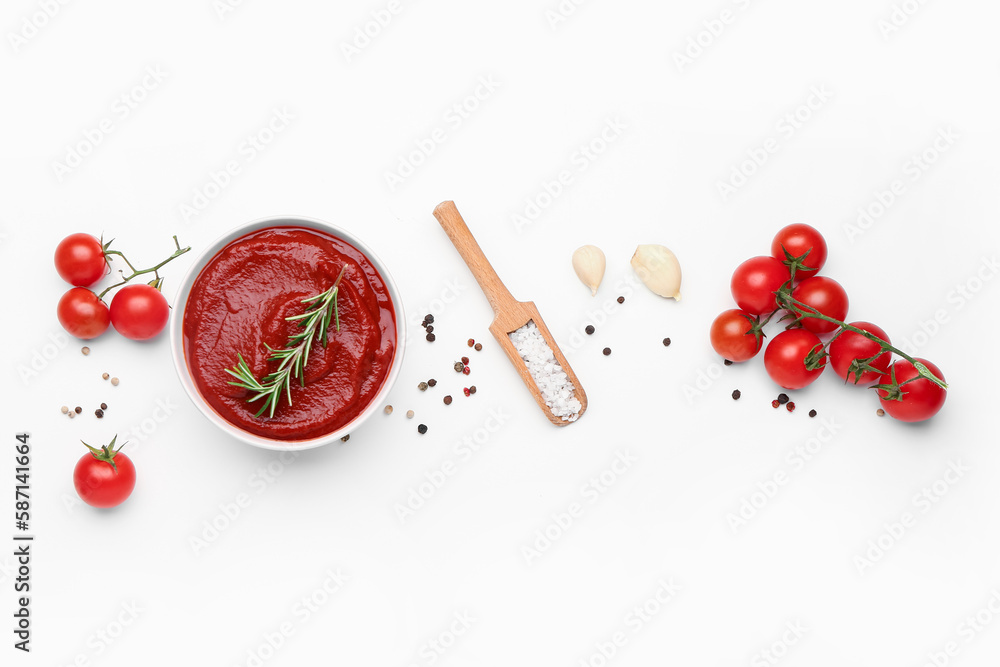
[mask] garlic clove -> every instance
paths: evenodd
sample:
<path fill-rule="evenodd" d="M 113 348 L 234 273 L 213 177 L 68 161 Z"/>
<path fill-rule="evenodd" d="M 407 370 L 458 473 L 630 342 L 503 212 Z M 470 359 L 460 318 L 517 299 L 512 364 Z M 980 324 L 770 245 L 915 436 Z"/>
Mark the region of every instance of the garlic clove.
<path fill-rule="evenodd" d="M 592 292 L 592 296 L 596 295 L 598 288 L 602 281 L 606 267 L 606 257 L 600 249 L 592 245 L 584 245 L 573 252 L 572 261 L 573 267 L 578 277 Z"/>
<path fill-rule="evenodd" d="M 679 263 L 674 253 L 664 246 L 656 244 L 646 244 L 638 246 L 630 262 L 637 275 L 650 290 L 663 297 L 680 300 L 681 271 Z"/>

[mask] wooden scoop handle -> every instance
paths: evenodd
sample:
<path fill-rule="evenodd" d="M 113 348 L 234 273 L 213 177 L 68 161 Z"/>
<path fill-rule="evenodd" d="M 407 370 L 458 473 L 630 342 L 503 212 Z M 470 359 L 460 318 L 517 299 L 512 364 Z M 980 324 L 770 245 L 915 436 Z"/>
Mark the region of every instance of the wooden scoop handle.
<path fill-rule="evenodd" d="M 498 314 L 515 302 L 512 296 L 497 274 L 472 234 L 453 201 L 444 201 L 435 208 L 433 213 L 468 266 L 487 298 L 494 312 Z"/>

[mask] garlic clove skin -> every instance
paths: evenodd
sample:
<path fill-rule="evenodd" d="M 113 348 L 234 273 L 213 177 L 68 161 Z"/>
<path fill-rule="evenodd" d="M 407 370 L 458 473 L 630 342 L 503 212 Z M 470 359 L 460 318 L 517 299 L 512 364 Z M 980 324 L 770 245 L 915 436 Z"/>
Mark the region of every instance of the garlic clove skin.
<path fill-rule="evenodd" d="M 573 267 L 578 277 L 592 292 L 592 296 L 595 296 L 602 281 L 606 270 L 606 257 L 602 250 L 592 245 L 584 245 L 573 252 L 572 261 Z"/>
<path fill-rule="evenodd" d="M 672 298 L 680 302 L 681 269 L 678 261 L 673 252 L 664 246 L 656 244 L 638 245 L 630 263 L 638 276 L 648 288 L 656 294 L 666 298 Z"/>

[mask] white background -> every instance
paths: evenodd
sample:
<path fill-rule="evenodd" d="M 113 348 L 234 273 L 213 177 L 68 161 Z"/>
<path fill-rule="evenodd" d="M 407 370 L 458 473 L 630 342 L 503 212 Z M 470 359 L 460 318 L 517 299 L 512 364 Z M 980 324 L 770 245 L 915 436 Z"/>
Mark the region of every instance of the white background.
<path fill-rule="evenodd" d="M 954 641 L 948 665 L 992 665 L 1000 651 L 1000 580 L 994 383 L 996 310 L 998 92 L 997 4 L 989 1 L 901 3 L 895 27 L 891 0 L 664 3 L 588 1 L 557 21 L 552 2 L 405 1 L 359 53 L 344 50 L 387 3 L 244 2 L 228 12 L 212 1 L 51 3 L 10 0 L 1 12 L 0 249 L 6 287 L 3 439 L 27 430 L 33 444 L 32 654 L 12 649 L 13 547 L 1 549 L 3 664 L 396 665 L 763 665 L 771 649 L 784 665 L 921 665 Z M 195 250 L 164 269 L 169 299 L 194 256 L 217 236 L 248 220 L 275 214 L 307 214 L 349 228 L 378 250 L 401 288 L 411 338 L 389 416 L 379 414 L 349 439 L 286 462 L 222 435 L 188 402 L 173 372 L 167 338 L 140 345 L 110 332 L 92 343 L 89 357 L 61 334 L 54 307 L 66 287 L 51 268 L 52 249 L 69 232 L 102 233 L 144 265 L 169 254 L 173 233 Z M 730 304 L 728 277 L 740 260 L 767 252 L 775 230 L 797 220 L 819 227 L 831 245 L 827 269 L 851 294 L 851 318 L 872 320 L 940 366 L 951 386 L 946 407 L 933 421 L 915 427 L 875 416 L 876 397 L 828 376 L 795 395 L 796 413 L 770 409 L 776 392 L 759 360 L 723 369 L 707 342 L 710 321 Z M 453 198 L 514 296 L 536 302 L 590 395 L 590 409 L 579 423 L 562 429 L 549 425 L 487 332 L 492 311 L 430 211 Z M 71 476 L 83 445 L 105 441 L 127 435 L 140 480 L 132 499 L 115 511 L 97 511 L 75 502 Z M 628 285 L 630 255 L 638 243 L 668 244 L 684 265 L 683 301 L 675 304 Z M 610 264 L 597 299 L 573 276 L 569 255 L 584 242 L 603 247 Z M 13 534 L 13 450 L 0 457 L 0 540 Z M 780 470 L 790 479 L 737 531 L 727 518 Z M 457 471 L 403 522 L 396 507 L 449 460 Z M 485 341 L 472 363 L 478 394 L 467 400 L 451 367 L 470 336 Z M 717 187 L 771 137 L 778 149 L 728 198 Z M 636 460 L 594 503 L 584 487 L 625 451 Z M 276 108 L 295 118 L 250 160 L 244 141 L 266 128 Z M 928 509 L 913 500 L 957 462 L 968 470 Z M 904 190 L 865 230 L 850 227 L 896 179 Z M 108 118 L 112 128 L 68 174 L 56 167 Z M 385 178 L 429 139 L 435 150 L 396 188 Z M 625 127 L 591 162 L 579 156 L 610 120 Z M 836 433 L 800 468 L 793 452 L 833 423 Z M 231 160 L 240 171 L 206 201 L 195 198 Z M 505 420 L 467 460 L 461 439 L 483 436 L 493 410 Z M 539 195 L 563 169 L 573 180 L 553 200 Z M 438 341 L 427 345 L 417 323 L 434 309 Z M 557 538 L 537 558 L 524 555 L 547 527 Z M 574 502 L 583 513 L 562 531 L 549 525 Z M 916 522 L 896 540 L 884 532 L 908 511 Z M 881 537 L 885 555 L 868 568 L 858 562 Z M 349 579 L 329 596 L 321 588 L 337 569 Z M 668 603 L 654 601 L 663 580 L 680 588 Z M 241 493 L 251 500 L 235 519 L 224 517 Z M 912 158 L 928 150 L 935 163 L 914 173 Z M 941 130 L 956 136 L 940 155 L 932 147 Z M 86 408 L 72 422 L 58 412 L 62 404 Z M 433 375 L 440 385 L 422 395 L 415 385 Z M 111 405 L 103 422 L 91 414 L 101 400 Z M 116 389 L 99 379 L 104 370 L 122 378 Z M 141 89 L 147 67 L 165 73 Z M 592 339 L 578 336 L 589 322 L 601 324 Z M 645 622 L 632 610 L 652 599 Z M 983 609 L 978 632 L 965 621 Z M 304 614 L 301 599 L 324 601 Z"/>

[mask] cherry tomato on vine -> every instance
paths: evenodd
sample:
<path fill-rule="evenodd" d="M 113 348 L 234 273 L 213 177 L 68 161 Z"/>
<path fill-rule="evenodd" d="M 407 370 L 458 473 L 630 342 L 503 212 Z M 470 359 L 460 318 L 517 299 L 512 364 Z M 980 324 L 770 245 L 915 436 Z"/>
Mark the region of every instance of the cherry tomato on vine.
<path fill-rule="evenodd" d="M 85 444 L 90 451 L 77 461 L 73 476 L 74 486 L 81 499 L 89 505 L 100 508 L 111 508 L 119 505 L 131 495 L 136 483 L 136 471 L 133 463 L 126 455 L 114 449 L 116 437 L 109 444 L 98 449 Z"/>
<path fill-rule="evenodd" d="M 891 361 L 891 352 L 885 351 L 880 354 L 881 345 L 853 331 L 843 331 L 831 343 L 828 349 L 830 365 L 836 374 L 850 383 L 865 387 L 879 380 L 880 376 L 887 372 Z M 850 325 L 879 337 L 887 343 L 891 342 L 884 330 L 869 322 L 859 321 L 850 323 Z M 864 366 L 863 361 L 876 357 Z"/>
<path fill-rule="evenodd" d="M 81 339 L 92 339 L 98 337 L 106 331 L 110 323 L 110 315 L 108 307 L 93 291 L 82 287 L 73 287 L 63 295 L 58 303 L 57 312 L 58 319 L 65 330 L 72 335 Z"/>
<path fill-rule="evenodd" d="M 740 309 L 755 315 L 771 312 L 777 308 L 774 292 L 790 279 L 789 268 L 776 259 L 768 256 L 759 256 L 747 260 L 740 264 L 734 272 L 731 281 L 731 289 L 732 295 Z"/>
<path fill-rule="evenodd" d="M 876 388 L 882 407 L 890 415 L 899 421 L 916 422 L 927 420 L 936 414 L 944 405 L 947 393 L 946 389 L 926 378 L 921 377 L 912 363 L 906 360 L 899 360 L 891 366 L 889 372 L 882 376 Z M 935 364 L 917 357 L 916 361 L 925 365 L 935 376 L 945 382 L 944 376 Z M 918 379 L 910 381 L 913 377 Z"/>
<path fill-rule="evenodd" d="M 802 281 L 792 290 L 792 297 L 822 314 L 840 321 L 844 321 L 848 311 L 849 302 L 847 294 L 843 287 L 835 280 L 824 276 L 813 276 Z M 837 324 L 819 319 L 808 317 L 803 317 L 801 323 L 804 328 L 814 333 L 829 333 L 838 328 Z"/>
<path fill-rule="evenodd" d="M 77 233 L 69 235 L 59 243 L 55 251 L 54 262 L 58 273 L 64 280 L 75 286 L 82 287 L 88 287 L 98 282 L 109 270 L 106 262 L 103 248 L 100 241 L 91 235 L 83 233 Z"/>
<path fill-rule="evenodd" d="M 773 338 L 766 348 L 764 358 L 765 369 L 772 380 L 785 389 L 800 389 L 810 384 L 817 379 L 826 367 L 826 358 L 822 357 L 815 364 L 816 368 L 807 368 L 806 361 L 811 352 L 822 350 L 823 344 L 817 335 L 804 329 L 791 329 L 782 332 Z"/>
<path fill-rule="evenodd" d="M 161 292 L 153 286 L 145 284 L 137 284 L 124 286 L 113 297 L 110 308 L 111 323 L 120 334 L 133 340 L 147 340 L 159 334 L 166 326 L 169 316 L 169 306 Z"/>
<path fill-rule="evenodd" d="M 825 240 L 818 230 L 806 224 L 796 223 L 787 226 L 778 231 L 771 244 L 771 255 L 784 263 L 794 263 L 796 270 L 795 276 L 797 280 L 804 279 L 815 275 L 825 265 L 828 250 Z"/>
<path fill-rule="evenodd" d="M 762 346 L 762 339 L 758 333 L 754 331 L 755 317 L 746 311 L 731 309 L 723 312 L 713 321 L 710 332 L 710 338 L 713 349 L 725 359 L 735 362 L 742 362 L 753 358 L 760 350 Z"/>

